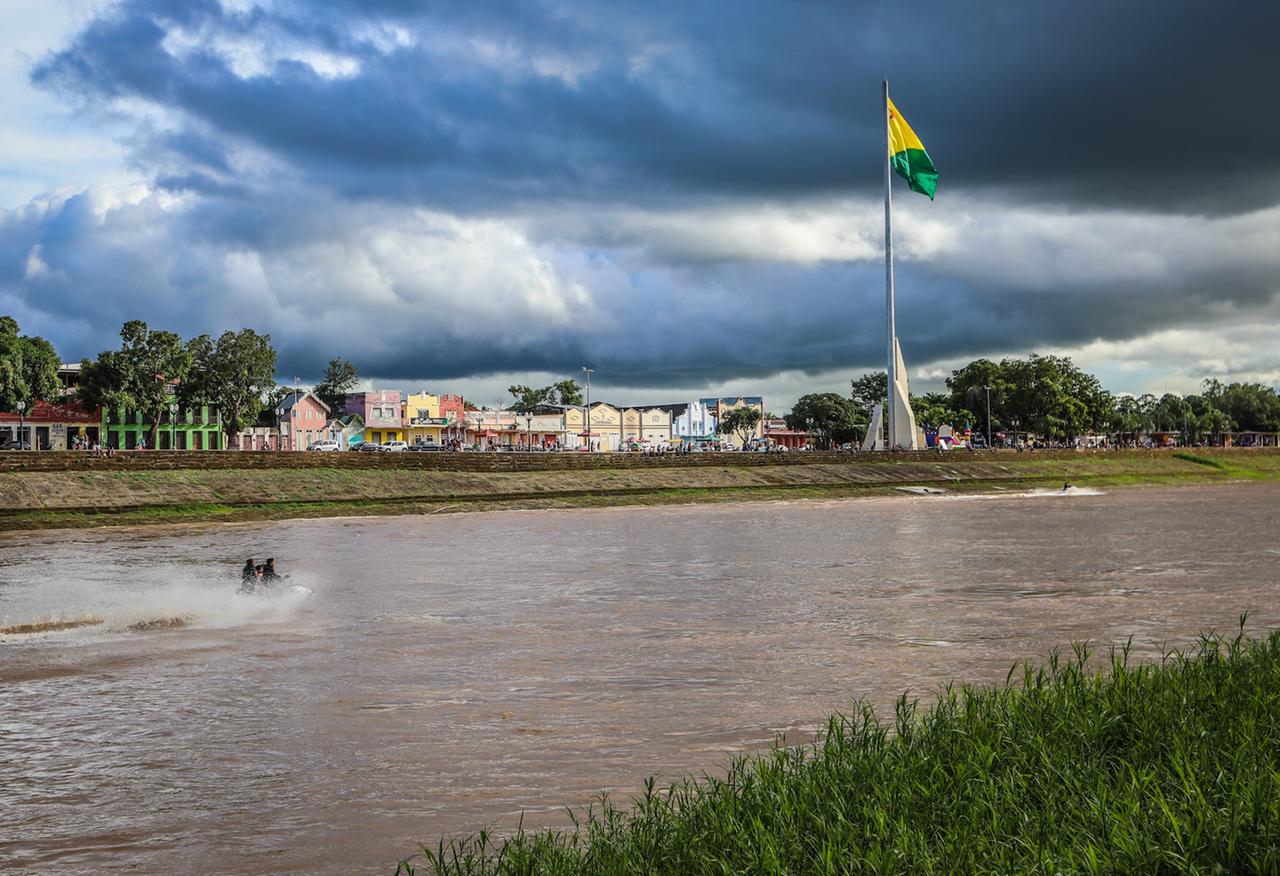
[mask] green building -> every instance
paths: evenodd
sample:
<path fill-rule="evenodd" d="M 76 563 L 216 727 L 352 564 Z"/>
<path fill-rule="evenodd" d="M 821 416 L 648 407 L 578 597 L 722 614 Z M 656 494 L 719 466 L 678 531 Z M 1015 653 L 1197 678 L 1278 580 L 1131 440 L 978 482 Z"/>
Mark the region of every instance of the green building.
<path fill-rule="evenodd" d="M 145 422 L 139 412 L 103 407 L 101 432 L 104 446 L 117 449 L 135 449 L 141 439 L 146 438 L 150 449 L 205 450 L 221 449 L 221 423 L 216 406 L 204 405 L 188 410 L 178 410 L 176 417 L 171 417 L 170 409 L 177 406 L 171 401 L 171 408 L 166 410 L 161 418 L 155 447 L 150 446 L 150 422 Z"/>

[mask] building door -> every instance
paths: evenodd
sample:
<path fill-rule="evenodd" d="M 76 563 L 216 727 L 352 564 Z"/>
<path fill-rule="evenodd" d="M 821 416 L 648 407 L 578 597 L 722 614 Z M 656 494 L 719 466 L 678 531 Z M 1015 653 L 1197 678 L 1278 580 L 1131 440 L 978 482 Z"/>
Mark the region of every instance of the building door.
<path fill-rule="evenodd" d="M 203 436 L 203 432 L 199 431 L 194 431 L 192 434 L 192 450 L 199 450 L 203 449 L 202 442 Z"/>

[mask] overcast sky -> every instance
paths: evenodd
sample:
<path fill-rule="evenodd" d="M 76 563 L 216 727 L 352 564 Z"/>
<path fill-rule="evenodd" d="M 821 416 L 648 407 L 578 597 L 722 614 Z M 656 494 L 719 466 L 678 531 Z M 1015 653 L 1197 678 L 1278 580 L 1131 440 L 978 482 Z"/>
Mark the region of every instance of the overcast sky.
<path fill-rule="evenodd" d="M 594 396 L 630 403 L 749 391 L 780 413 L 804 391 L 847 390 L 849 377 L 883 365 L 881 78 L 941 171 L 936 203 L 896 187 L 898 331 L 914 389 L 935 387 L 950 369 L 979 356 L 1050 352 L 1071 355 L 1114 391 L 1193 391 L 1203 376 L 1280 382 L 1280 66 L 1273 55 L 1280 5 L 1273 2 L 757 2 L 424 2 L 420 0 L 0 0 L 0 308 L 74 361 L 115 345 L 121 322 L 134 317 L 187 336 L 250 327 L 273 336 L 284 382 L 316 380 L 330 356 L 344 355 L 380 387 L 458 391 L 488 405 L 512 382 L 546 383 L 594 366 Z"/>

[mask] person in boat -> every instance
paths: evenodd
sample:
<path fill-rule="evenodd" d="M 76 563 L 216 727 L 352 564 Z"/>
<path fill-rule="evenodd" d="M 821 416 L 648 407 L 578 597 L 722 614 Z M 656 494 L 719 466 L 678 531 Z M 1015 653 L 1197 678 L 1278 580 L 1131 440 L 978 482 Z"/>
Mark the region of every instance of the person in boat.
<path fill-rule="evenodd" d="M 1061 492 L 1067 492 L 1071 490 L 1072 486 L 1069 481 L 1065 481 Z"/>

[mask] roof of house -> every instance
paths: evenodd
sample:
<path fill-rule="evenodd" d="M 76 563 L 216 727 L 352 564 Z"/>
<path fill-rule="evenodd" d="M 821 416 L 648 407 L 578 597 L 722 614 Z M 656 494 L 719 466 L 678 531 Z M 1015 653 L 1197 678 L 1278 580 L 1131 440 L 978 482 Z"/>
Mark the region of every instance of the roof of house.
<path fill-rule="evenodd" d="M 640 410 L 653 409 L 658 409 L 668 411 L 674 419 L 683 415 L 688 409 L 691 403 L 687 402 L 681 403 L 633 405 L 633 407 Z"/>
<path fill-rule="evenodd" d="M 285 412 L 290 411 L 296 402 L 300 403 L 303 399 L 312 398 L 327 414 L 331 409 L 311 391 L 307 391 L 300 394 L 296 394 L 292 393 L 276 405 L 278 411 Z"/>

